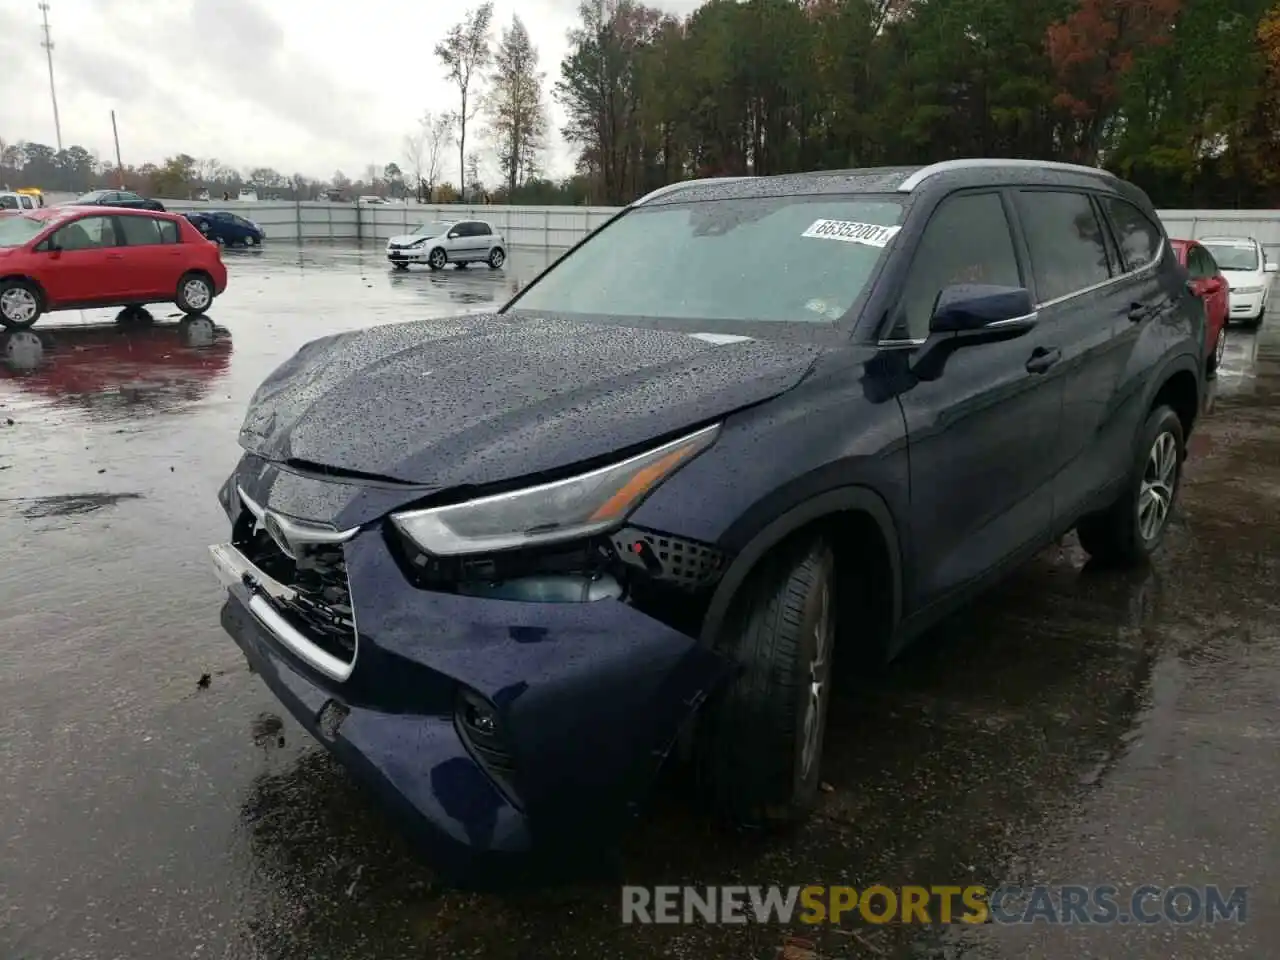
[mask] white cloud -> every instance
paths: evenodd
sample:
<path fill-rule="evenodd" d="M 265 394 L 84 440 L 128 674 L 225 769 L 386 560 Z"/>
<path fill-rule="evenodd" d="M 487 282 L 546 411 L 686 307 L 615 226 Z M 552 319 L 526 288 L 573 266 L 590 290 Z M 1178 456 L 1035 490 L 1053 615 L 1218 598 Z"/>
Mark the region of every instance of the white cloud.
<path fill-rule="evenodd" d="M 116 110 L 124 162 L 135 165 L 183 152 L 199 157 L 214 157 L 243 170 L 263 165 L 325 179 L 338 169 L 360 177 L 369 164 L 403 163 L 402 140 L 425 110 L 452 110 L 456 96 L 433 53 L 434 45 L 471 4 L 385 0 L 322 4 L 293 0 L 50 0 L 55 73 L 64 145 L 80 144 L 106 158 L 113 154 L 109 111 Z M 0 138 L 56 143 L 38 10 L 33 2 L 0 9 L 0 50 L 4 95 L 0 97 Z M 567 48 L 566 32 L 578 22 L 576 0 L 495 0 L 495 36 L 518 10 L 539 50 L 554 133 L 544 163 L 555 177 L 571 172 L 573 156 L 558 134 L 566 118 L 550 96 Z M 689 13 L 698 0 L 660 0 L 652 5 L 677 13 Z M 496 163 L 488 144 L 478 144 L 485 176 L 496 179 Z M 484 124 L 477 119 L 468 133 L 468 150 Z M 446 165 L 446 175 L 457 180 L 456 153 Z"/>

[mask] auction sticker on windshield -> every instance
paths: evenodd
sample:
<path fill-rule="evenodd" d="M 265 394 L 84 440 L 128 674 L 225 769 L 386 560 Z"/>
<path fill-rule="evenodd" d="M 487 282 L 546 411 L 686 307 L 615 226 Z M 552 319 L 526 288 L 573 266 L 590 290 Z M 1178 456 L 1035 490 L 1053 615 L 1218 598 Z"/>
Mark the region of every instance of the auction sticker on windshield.
<path fill-rule="evenodd" d="M 884 247 L 901 228 L 897 226 L 885 226 L 874 224 L 839 220 L 819 219 L 803 232 L 802 237 L 837 240 L 845 242 L 857 243 L 877 247 Z"/>

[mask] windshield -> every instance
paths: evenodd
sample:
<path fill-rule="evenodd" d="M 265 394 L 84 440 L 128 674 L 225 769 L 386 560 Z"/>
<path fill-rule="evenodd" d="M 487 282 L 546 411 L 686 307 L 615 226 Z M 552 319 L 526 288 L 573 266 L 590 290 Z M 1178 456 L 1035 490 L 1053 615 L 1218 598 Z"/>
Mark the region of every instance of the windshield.
<path fill-rule="evenodd" d="M 1258 257 L 1256 249 L 1253 244 L 1237 243 L 1219 243 L 1202 241 L 1202 245 L 1208 248 L 1221 270 L 1254 271 L 1259 269 Z"/>
<path fill-rule="evenodd" d="M 85 204 L 90 204 L 101 200 L 106 195 L 106 191 L 92 191 L 77 198 L 76 203 Z"/>
<path fill-rule="evenodd" d="M 6 215 L 0 217 L 0 248 L 21 246 L 37 235 L 46 226 L 45 221 L 26 216 Z"/>
<path fill-rule="evenodd" d="M 598 317 L 832 324 L 843 316 L 863 291 L 873 269 L 898 228 L 903 209 L 897 200 L 824 196 L 745 198 L 637 208 L 609 225 L 547 273 L 513 302 L 513 309 Z"/>
<path fill-rule="evenodd" d="M 446 233 L 452 224 L 445 222 L 429 222 L 421 225 L 414 230 L 411 235 L 416 236 L 434 237 Z"/>

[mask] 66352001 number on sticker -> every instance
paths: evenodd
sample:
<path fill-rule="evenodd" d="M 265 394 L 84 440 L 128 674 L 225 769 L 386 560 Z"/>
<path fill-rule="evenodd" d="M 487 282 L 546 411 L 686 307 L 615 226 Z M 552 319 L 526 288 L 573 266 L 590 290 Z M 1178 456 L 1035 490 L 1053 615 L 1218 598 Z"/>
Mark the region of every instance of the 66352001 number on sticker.
<path fill-rule="evenodd" d="M 802 237 L 834 240 L 884 248 L 901 227 L 840 220 L 818 219 L 802 233 Z"/>

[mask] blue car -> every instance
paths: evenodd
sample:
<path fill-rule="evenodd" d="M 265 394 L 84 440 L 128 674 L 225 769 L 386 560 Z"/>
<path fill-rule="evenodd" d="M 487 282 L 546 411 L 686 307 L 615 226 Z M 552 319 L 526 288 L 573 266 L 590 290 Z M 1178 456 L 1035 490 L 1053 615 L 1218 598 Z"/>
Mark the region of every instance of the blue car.
<path fill-rule="evenodd" d="M 226 245 L 236 245 L 255 246 L 260 244 L 266 239 L 266 233 L 260 225 L 239 215 L 225 211 L 188 212 L 185 215 L 205 237 Z"/>
<path fill-rule="evenodd" d="M 1204 313 L 1145 193 L 1102 170 L 1047 162 L 960 159 L 929 166 L 677 183 L 636 201 L 540 275 L 493 315 L 395 324 L 325 337 L 303 347 L 257 388 L 239 432 L 243 458 L 219 491 L 231 537 L 209 549 L 227 594 L 221 621 L 256 671 L 305 727 L 402 814 L 446 877 L 487 877 L 609 846 L 672 756 L 694 764 L 694 782 L 727 818 L 754 825 L 802 820 L 819 799 L 824 733 L 833 683 L 891 656 L 957 606 L 1074 527 L 1086 551 L 1106 563 L 1139 563 L 1159 547 L 1176 502 L 1183 461 L 1202 398 Z"/>

